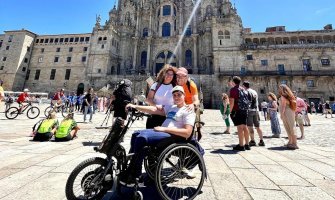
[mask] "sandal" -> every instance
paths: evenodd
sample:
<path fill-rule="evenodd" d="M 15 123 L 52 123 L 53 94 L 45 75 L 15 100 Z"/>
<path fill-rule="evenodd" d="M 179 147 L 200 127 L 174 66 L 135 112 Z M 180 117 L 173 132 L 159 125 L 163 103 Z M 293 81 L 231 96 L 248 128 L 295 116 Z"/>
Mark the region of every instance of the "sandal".
<path fill-rule="evenodd" d="M 295 150 L 296 149 L 296 145 L 292 144 L 287 144 L 287 148 L 291 150 Z"/>

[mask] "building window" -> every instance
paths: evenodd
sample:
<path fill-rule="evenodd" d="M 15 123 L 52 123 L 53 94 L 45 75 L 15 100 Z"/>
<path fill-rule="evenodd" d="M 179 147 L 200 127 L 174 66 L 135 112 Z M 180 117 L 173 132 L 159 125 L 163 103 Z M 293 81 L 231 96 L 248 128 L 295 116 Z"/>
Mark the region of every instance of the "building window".
<path fill-rule="evenodd" d="M 25 79 L 28 80 L 30 75 L 30 70 L 28 68 L 27 73 Z"/>
<path fill-rule="evenodd" d="M 166 22 L 164 24 L 163 22 L 162 29 L 162 37 L 169 37 L 170 35 L 171 27 L 170 23 Z"/>
<path fill-rule="evenodd" d="M 79 42 L 79 37 L 75 37 L 75 42 Z"/>
<path fill-rule="evenodd" d="M 163 16 L 170 16 L 171 14 L 171 6 L 169 5 L 164 5 L 163 8 Z"/>
<path fill-rule="evenodd" d="M 247 60 L 253 60 L 253 56 L 251 55 L 247 55 Z"/>
<path fill-rule="evenodd" d="M 261 60 L 261 66 L 268 66 L 268 60 Z"/>
<path fill-rule="evenodd" d="M 67 57 L 67 62 L 71 62 L 71 57 Z"/>
<path fill-rule="evenodd" d="M 55 40 L 55 43 L 58 43 L 59 39 L 57 37 Z"/>
<path fill-rule="evenodd" d="M 245 67 L 241 67 L 240 72 L 241 75 L 246 75 L 246 68 Z"/>
<path fill-rule="evenodd" d="M 9 50 L 10 46 L 6 46 L 6 50 Z"/>
<path fill-rule="evenodd" d="M 46 41 L 43 43 L 49 43 L 49 39 L 48 38 L 44 40 Z"/>
<path fill-rule="evenodd" d="M 86 37 L 85 40 L 87 42 L 89 42 L 90 38 L 91 37 Z"/>
<path fill-rule="evenodd" d="M 98 41 L 102 41 L 102 37 L 100 37 L 99 36 Z"/>
<path fill-rule="evenodd" d="M 85 38 L 84 37 L 80 37 L 80 42 L 84 42 Z"/>
<path fill-rule="evenodd" d="M 329 66 L 330 64 L 330 60 L 328 59 L 321 59 L 321 62 L 322 66 Z"/>
<path fill-rule="evenodd" d="M 60 43 L 63 43 L 64 39 L 65 38 L 60 38 Z"/>
<path fill-rule="evenodd" d="M 302 63 L 303 61 L 303 70 L 306 71 L 311 71 L 312 69 L 312 68 L 311 64 L 310 59 L 303 59 Z"/>
<path fill-rule="evenodd" d="M 69 47 L 69 52 L 72 52 L 73 51 L 73 47 Z"/>
<path fill-rule="evenodd" d="M 39 63 L 43 62 L 43 57 L 39 57 L 38 60 Z"/>
<path fill-rule="evenodd" d="M 142 36 L 144 37 L 148 37 L 148 28 L 144 28 L 143 31 L 143 35 Z"/>
<path fill-rule="evenodd" d="M 8 39 L 8 42 L 12 42 L 13 40 L 13 35 L 10 35 Z"/>
<path fill-rule="evenodd" d="M 101 49 L 104 49 L 104 44 L 102 44 L 101 47 Z"/>
<path fill-rule="evenodd" d="M 46 49 L 42 48 L 41 49 L 41 53 L 44 53 L 44 50 Z"/>
<path fill-rule="evenodd" d="M 186 50 L 185 55 L 185 66 L 189 66 L 188 67 L 192 66 L 192 51 L 190 50 Z"/>
<path fill-rule="evenodd" d="M 28 63 L 28 58 L 24 58 L 24 63 Z"/>
<path fill-rule="evenodd" d="M 3 70 L 4 68 L 4 66 L 2 66 L 1 65 L 0 70 Z"/>
<path fill-rule="evenodd" d="M 69 42 L 73 42 L 74 40 L 74 38 L 70 38 Z"/>
<path fill-rule="evenodd" d="M 36 39 L 36 43 L 39 43 L 39 39 Z"/>
<path fill-rule="evenodd" d="M 51 69 L 50 80 L 54 80 L 55 79 L 56 69 Z"/>
<path fill-rule="evenodd" d="M 285 69 L 285 68 L 284 64 L 278 64 L 277 69 L 278 67 L 278 71 L 280 75 L 285 75 L 286 74 Z"/>
<path fill-rule="evenodd" d="M 107 41 L 107 37 L 103 37 L 104 42 L 106 39 Z"/>
<path fill-rule="evenodd" d="M 26 71 L 26 67 L 23 67 L 22 70 L 24 73 Z"/>
<path fill-rule="evenodd" d="M 40 72 L 40 70 L 36 70 L 35 75 L 35 79 L 34 77 L 35 80 L 39 80 Z"/>
<path fill-rule="evenodd" d="M 59 61 L 59 57 L 56 56 L 54 59 L 54 61 L 55 63 Z"/>
<path fill-rule="evenodd" d="M 100 73 L 101 73 L 101 69 L 97 69 L 97 72 Z"/>
<path fill-rule="evenodd" d="M 65 80 L 69 80 L 70 79 L 71 69 L 66 69 Z"/>
<path fill-rule="evenodd" d="M 306 81 L 307 87 L 315 87 L 314 80 L 308 80 Z"/>
<path fill-rule="evenodd" d="M 66 44 L 69 40 L 69 38 L 65 38 L 64 41 Z"/>
<path fill-rule="evenodd" d="M 141 54 L 141 67 L 146 67 L 147 59 L 147 52 L 145 51 L 144 50 Z"/>
<path fill-rule="evenodd" d="M 2 61 L 6 61 L 7 58 L 5 57 L 3 57 Z"/>
<path fill-rule="evenodd" d="M 186 30 L 185 35 L 186 36 L 191 36 L 192 32 L 191 26 L 189 25 Z"/>
<path fill-rule="evenodd" d="M 54 41 L 54 39 L 52 37 L 50 40 L 50 43 L 53 43 Z"/>
<path fill-rule="evenodd" d="M 89 47 L 84 47 L 83 50 L 85 52 L 87 52 L 88 48 Z"/>
<path fill-rule="evenodd" d="M 82 58 L 82 62 L 86 62 L 86 56 L 83 56 Z"/>
<path fill-rule="evenodd" d="M 27 52 L 30 52 L 30 48 L 31 49 L 29 45 L 27 48 Z"/>
<path fill-rule="evenodd" d="M 40 43 L 44 43 L 44 39 L 40 39 Z"/>
<path fill-rule="evenodd" d="M 60 52 L 60 48 L 58 48 L 57 47 L 56 52 Z"/>
<path fill-rule="evenodd" d="M 230 32 L 226 30 L 224 33 L 224 38 L 226 39 L 230 39 Z"/>

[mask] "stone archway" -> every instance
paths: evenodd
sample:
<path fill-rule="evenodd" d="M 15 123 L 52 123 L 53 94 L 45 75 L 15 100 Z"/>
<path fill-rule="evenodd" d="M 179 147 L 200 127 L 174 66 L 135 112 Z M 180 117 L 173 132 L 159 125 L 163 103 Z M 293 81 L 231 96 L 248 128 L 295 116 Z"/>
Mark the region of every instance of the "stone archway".
<path fill-rule="evenodd" d="M 157 54 L 155 61 L 155 69 L 154 73 L 157 74 L 162 68 L 165 64 L 171 64 L 173 66 L 177 66 L 177 59 L 175 53 L 174 55 L 171 51 L 165 50 L 167 51 L 163 51 Z"/>
<path fill-rule="evenodd" d="M 84 92 L 85 87 L 83 83 L 79 83 L 81 84 L 78 84 L 77 89 L 77 95 L 82 95 Z"/>

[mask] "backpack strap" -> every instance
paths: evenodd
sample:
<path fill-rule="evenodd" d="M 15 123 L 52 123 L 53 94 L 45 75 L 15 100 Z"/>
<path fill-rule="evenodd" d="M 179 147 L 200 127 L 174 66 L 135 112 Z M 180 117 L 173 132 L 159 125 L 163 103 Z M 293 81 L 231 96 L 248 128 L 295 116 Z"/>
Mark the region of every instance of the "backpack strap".
<path fill-rule="evenodd" d="M 163 83 L 157 82 L 157 84 L 155 90 L 153 90 L 154 92 L 153 99 L 155 95 L 158 90 L 162 84 Z"/>
<path fill-rule="evenodd" d="M 186 84 L 189 91 L 191 94 L 191 81 L 193 80 L 187 80 Z"/>

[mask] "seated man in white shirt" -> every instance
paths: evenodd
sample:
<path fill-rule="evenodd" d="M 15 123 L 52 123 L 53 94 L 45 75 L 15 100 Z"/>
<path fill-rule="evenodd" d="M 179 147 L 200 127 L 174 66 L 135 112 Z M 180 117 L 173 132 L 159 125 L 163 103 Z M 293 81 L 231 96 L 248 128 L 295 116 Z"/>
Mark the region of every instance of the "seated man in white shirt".
<path fill-rule="evenodd" d="M 175 86 L 172 91 L 174 103 L 174 105 L 170 106 L 166 106 L 161 110 L 160 110 L 153 106 L 142 106 L 131 104 L 129 104 L 125 107 L 129 108 L 133 108 L 146 113 L 160 115 L 165 115 L 166 119 L 162 125 L 163 126 L 158 126 L 153 129 L 149 129 L 137 131 L 133 133 L 131 141 L 131 148 L 130 152 L 135 154 L 130 164 L 130 168 L 127 172 L 120 176 L 120 181 L 126 184 L 130 184 L 134 183 L 135 178 L 140 176 L 142 171 L 142 163 L 146 153 L 142 150 L 146 146 L 154 146 L 166 139 L 171 139 L 175 142 L 187 141 L 187 139 L 191 136 L 195 119 L 195 115 L 194 111 L 187 109 L 184 99 L 185 97 L 184 89 L 180 86 Z"/>

